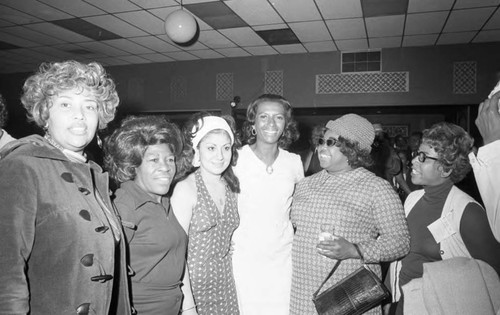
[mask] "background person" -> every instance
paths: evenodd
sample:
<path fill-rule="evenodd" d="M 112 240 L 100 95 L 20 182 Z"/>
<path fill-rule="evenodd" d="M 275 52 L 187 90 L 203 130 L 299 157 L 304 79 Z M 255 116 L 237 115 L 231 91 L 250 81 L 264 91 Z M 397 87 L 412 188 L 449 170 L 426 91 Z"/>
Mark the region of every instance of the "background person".
<path fill-rule="evenodd" d="M 0 149 L 8 143 L 16 139 L 14 138 L 7 133 L 3 128 L 6 124 L 8 119 L 8 112 L 5 100 L 1 94 L 0 95 Z"/>
<path fill-rule="evenodd" d="M 231 245 L 231 239 L 234 231 L 239 223 L 236 193 L 240 192 L 238 180 L 232 171 L 232 166 L 236 163 L 237 157 L 234 132 L 234 121 L 228 117 L 224 118 L 203 114 L 193 116 L 193 121 L 187 124 L 186 131 L 194 149 L 193 167 L 197 167 L 196 171 L 176 185 L 172 199 L 172 205 L 175 213 L 189 238 L 188 255 L 188 271 L 184 279 L 185 284 L 190 282 L 196 308 L 199 314 L 235 315 L 239 314 L 232 264 Z M 187 313 L 189 309 L 194 307 L 191 301 L 187 301 L 183 307 L 183 314 Z"/>
<path fill-rule="evenodd" d="M 113 178 L 120 184 L 114 201 L 122 218 L 129 252 L 129 261 L 132 273 L 130 279 L 133 304 L 138 314 L 178 315 L 182 301 L 182 293 L 180 287 L 186 259 L 187 236 L 171 208 L 168 194 L 172 182 L 176 176 L 183 176 L 187 169 L 185 161 L 189 155 L 185 152 L 183 137 L 178 127 L 161 116 L 144 116 L 142 117 L 129 117 L 106 139 L 105 156 L 105 164 Z"/>
<path fill-rule="evenodd" d="M 34 135 L 11 142 L 0 152 L 0 240 L 0 270 L 0 311 L 6 314 L 131 314 L 126 279 L 125 249 L 120 222 L 114 211 L 109 197 L 108 176 L 98 165 L 87 159 L 84 150 L 95 136 L 98 128 L 104 128 L 114 117 L 119 101 L 114 82 L 107 76 L 103 67 L 97 63 L 84 64 L 72 61 L 41 64 L 37 73 L 29 77 L 24 84 L 21 100 L 28 113 L 28 117 L 44 130 L 45 136 Z"/>
<path fill-rule="evenodd" d="M 291 250 L 293 235 L 293 229 L 289 216 L 292 196 L 296 183 L 303 178 L 303 167 L 299 155 L 293 154 L 284 149 L 293 141 L 298 139 L 296 124 L 292 117 L 292 108 L 289 102 L 280 95 L 264 94 L 251 103 L 247 110 L 247 119 L 243 131 L 248 144 L 238 150 L 239 158 L 234 170 L 240 182 L 241 192 L 238 197 L 238 207 L 240 218 L 240 225 L 233 235 L 234 243 L 233 266 L 239 305 L 241 314 L 272 315 L 288 314 L 291 282 Z"/>
<path fill-rule="evenodd" d="M 462 180 L 471 169 L 467 156 L 472 150 L 473 140 L 466 131 L 456 125 L 444 122 L 436 124 L 424 131 L 418 154 L 413 160 L 411 177 L 413 182 L 425 188 L 412 192 L 405 201 L 405 208 L 410 234 L 410 253 L 399 262 L 395 263 L 391 273 L 391 281 L 395 301 L 401 296 L 397 305 L 396 314 L 401 314 L 412 311 L 406 308 L 406 303 L 400 289 L 414 279 L 422 278 L 424 270 L 423 264 L 458 257 L 465 257 L 478 259 L 488 263 L 500 274 L 500 244 L 495 239 L 489 226 L 485 211 L 474 199 L 456 187 L 455 184 Z"/>
<path fill-rule="evenodd" d="M 478 151 L 476 157 L 473 153 L 469 154 L 469 158 L 480 194 L 485 207 L 488 218 L 492 231 L 495 236 L 496 240 L 500 242 L 500 145 L 500 115 L 498 106 L 500 97 L 500 93 L 496 93 L 479 105 L 478 116 L 475 122 L 481 134 L 484 144 Z"/>

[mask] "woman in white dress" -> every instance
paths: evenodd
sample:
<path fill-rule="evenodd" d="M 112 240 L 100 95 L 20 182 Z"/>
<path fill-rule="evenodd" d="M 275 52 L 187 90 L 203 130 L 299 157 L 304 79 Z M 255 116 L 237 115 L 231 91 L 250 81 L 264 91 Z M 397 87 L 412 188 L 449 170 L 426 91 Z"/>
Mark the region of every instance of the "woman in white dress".
<path fill-rule="evenodd" d="M 280 95 L 264 94 L 251 103 L 247 110 L 247 120 L 243 128 L 243 132 L 248 144 L 239 151 L 239 158 L 234 170 L 240 181 L 241 192 L 238 198 L 238 206 L 240 218 L 240 225 L 236 230 L 233 237 L 234 244 L 233 267 L 240 310 L 241 315 L 277 315 L 289 315 L 289 307 L 292 269 L 291 254 L 293 235 L 293 229 L 290 219 L 290 208 L 295 184 L 304 177 L 302 163 L 299 155 L 290 153 L 284 149 L 298 138 L 296 123 L 292 118 L 292 109 L 290 103 Z"/>

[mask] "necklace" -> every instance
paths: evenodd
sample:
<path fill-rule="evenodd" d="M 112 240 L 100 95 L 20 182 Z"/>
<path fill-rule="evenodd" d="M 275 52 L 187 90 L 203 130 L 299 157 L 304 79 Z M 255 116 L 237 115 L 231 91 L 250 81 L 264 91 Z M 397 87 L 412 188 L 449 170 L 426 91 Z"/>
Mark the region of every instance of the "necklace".
<path fill-rule="evenodd" d="M 268 165 L 266 168 L 266 172 L 269 174 L 272 174 L 274 170 L 273 169 L 272 165 Z"/>
<path fill-rule="evenodd" d="M 260 152 L 254 149 L 252 149 L 252 150 L 258 159 L 260 159 L 266 166 L 266 168 L 265 169 L 267 174 L 271 175 L 274 171 L 273 164 L 279 154 L 279 150 L 277 150 L 270 164 L 267 163 L 266 159 L 261 156 Z"/>

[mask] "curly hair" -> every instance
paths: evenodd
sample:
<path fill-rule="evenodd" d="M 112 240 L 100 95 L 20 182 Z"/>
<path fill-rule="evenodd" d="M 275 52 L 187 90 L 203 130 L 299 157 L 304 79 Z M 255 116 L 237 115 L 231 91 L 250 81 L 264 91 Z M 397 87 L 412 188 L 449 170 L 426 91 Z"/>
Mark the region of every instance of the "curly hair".
<path fill-rule="evenodd" d="M 234 142 L 232 146 L 232 155 L 230 164 L 226 170 L 222 173 L 222 177 L 226 180 L 231 191 L 236 193 L 240 193 L 240 187 L 239 180 L 233 171 L 232 167 L 236 165 L 238 158 L 238 150 L 241 146 L 241 142 L 236 133 L 236 124 L 233 117 L 225 115 L 219 116 L 224 119 L 228 124 L 232 131 L 234 136 Z M 190 118 L 187 122 L 183 127 L 183 131 L 186 137 L 192 146 L 191 140 L 194 136 L 197 132 L 197 131 L 203 126 L 199 124 L 200 120 L 203 121 L 201 118 L 211 116 L 217 116 L 207 112 L 198 112 L 190 117 Z M 221 130 L 214 130 L 207 134 L 217 133 Z M 194 147 L 193 152 L 194 154 Z"/>
<path fill-rule="evenodd" d="M 8 112 L 5 101 L 2 95 L 0 93 L 0 128 L 2 128 L 7 122 L 8 116 Z"/>
<path fill-rule="evenodd" d="M 282 105 L 285 112 L 285 127 L 282 135 L 279 140 L 278 145 L 281 149 L 286 149 L 295 141 L 299 139 L 299 133 L 296 121 L 292 118 L 292 107 L 289 101 L 281 96 L 273 94 L 263 94 L 256 99 L 248 106 L 246 115 L 247 119 L 243 125 L 243 137 L 246 143 L 251 144 L 255 143 L 257 137 L 251 133 L 254 125 L 258 107 L 261 103 L 268 102 L 274 102 Z"/>
<path fill-rule="evenodd" d="M 451 170 L 450 179 L 453 183 L 459 183 L 471 170 L 471 166 L 468 157 L 469 153 L 473 150 L 474 139 L 461 127 L 451 123 L 443 122 L 435 124 L 430 128 L 423 131 L 422 143 L 426 144 L 432 148 L 438 155 L 438 163 L 440 163 L 446 173 Z"/>
<path fill-rule="evenodd" d="M 175 156 L 176 170 L 176 174 L 174 178 L 174 182 L 183 178 L 189 169 L 192 149 L 186 142 L 182 133 L 178 127 L 163 116 L 150 116 L 129 116 L 121 123 L 120 127 L 113 132 L 110 136 L 105 139 L 104 153 L 105 152 L 104 164 L 110 175 L 116 182 L 121 183 L 135 179 L 136 175 L 136 168 L 142 164 L 145 152 L 150 145 L 167 144 L 172 152 Z"/>
<path fill-rule="evenodd" d="M 363 167 L 367 168 L 373 165 L 373 160 L 369 150 L 363 149 L 360 148 L 359 143 L 351 141 L 339 135 L 337 145 L 339 147 L 339 151 L 346 157 L 349 165 L 354 169 L 359 167 Z"/>
<path fill-rule="evenodd" d="M 108 76 L 104 68 L 98 62 L 93 62 L 86 64 L 71 60 L 69 61 L 49 63 L 42 63 L 37 73 L 29 77 L 24 83 L 21 101 L 27 111 L 27 116 L 30 121 L 34 121 L 39 127 L 44 128 L 49 117 L 49 110 L 52 105 L 52 97 L 56 96 L 59 92 L 75 89 L 91 92 L 96 99 L 98 105 L 99 123 L 99 129 L 104 129 L 109 121 L 114 119 L 119 100 L 114 81 Z"/>

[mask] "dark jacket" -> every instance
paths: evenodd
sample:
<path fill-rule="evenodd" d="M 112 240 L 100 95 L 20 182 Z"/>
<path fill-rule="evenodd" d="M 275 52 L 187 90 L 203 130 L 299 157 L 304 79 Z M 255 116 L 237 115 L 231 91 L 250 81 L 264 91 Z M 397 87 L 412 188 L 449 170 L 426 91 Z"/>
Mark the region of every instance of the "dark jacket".
<path fill-rule="evenodd" d="M 30 136 L 8 144 L 0 153 L 0 314 L 96 314 L 101 315 L 110 314 L 129 315 L 131 311 L 126 279 L 125 248 L 121 231 L 121 240 L 118 245 L 111 231 L 109 223 L 93 192 L 98 191 L 111 213 L 110 218 L 121 228 L 109 197 L 108 176 L 95 162 L 79 163 L 70 162 L 63 153 L 49 144 L 41 136 Z"/>

